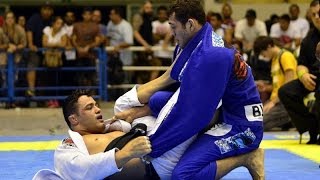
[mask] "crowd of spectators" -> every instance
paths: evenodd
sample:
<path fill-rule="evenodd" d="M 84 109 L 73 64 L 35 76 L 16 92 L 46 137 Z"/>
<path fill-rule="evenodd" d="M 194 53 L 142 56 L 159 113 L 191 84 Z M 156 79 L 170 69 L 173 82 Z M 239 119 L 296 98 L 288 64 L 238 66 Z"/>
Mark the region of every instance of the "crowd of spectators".
<path fill-rule="evenodd" d="M 168 10 L 166 6 L 158 6 L 155 12 L 152 1 L 145 1 L 142 5 L 139 12 L 131 17 L 126 19 L 121 8 L 114 7 L 108 12 L 109 22 L 104 24 L 102 19 L 104 11 L 99 9 L 83 8 L 81 19 L 76 19 L 75 12 L 68 10 L 62 15 L 55 14 L 53 7 L 48 4 L 41 6 L 40 12 L 34 14 L 26 20 L 24 16 L 15 17 L 15 12 L 9 11 L 3 15 L 3 24 L 0 28 L 0 51 L 1 87 L 6 88 L 6 74 L 4 70 L 7 63 L 7 52 L 14 53 L 16 67 L 22 62 L 27 67 L 31 69 L 25 73 L 25 77 L 18 76 L 19 72 L 16 72 L 16 79 L 24 77 L 28 88 L 24 95 L 31 97 L 41 94 L 50 95 L 50 92 L 41 92 L 36 90 L 36 86 L 58 86 L 62 85 L 93 86 L 97 85 L 97 72 L 93 71 L 72 73 L 68 72 L 62 73 L 58 71 L 54 72 L 38 72 L 31 68 L 44 66 L 49 67 L 58 67 L 62 66 L 77 67 L 97 66 L 98 60 L 97 54 L 94 49 L 98 47 L 112 46 L 112 50 L 108 51 L 108 56 L 111 63 L 119 63 L 126 66 L 169 66 L 172 61 L 172 52 L 167 47 L 174 45 L 168 21 Z M 286 14 L 272 14 L 268 20 L 264 21 L 259 19 L 256 10 L 248 8 L 242 19 L 237 21 L 232 18 L 232 4 L 224 3 L 220 12 L 208 11 L 207 20 L 212 26 L 215 32 L 225 40 L 225 45 L 235 48 L 242 53 L 243 57 L 252 68 L 262 99 L 266 106 L 265 113 L 269 112 L 272 108 L 281 106 L 281 110 L 285 111 L 287 105 L 283 105 L 278 97 L 278 91 L 281 86 L 292 80 L 299 78 L 296 74 L 301 45 L 305 37 L 316 28 L 313 20 L 316 16 L 312 12 L 312 5 L 303 18 L 298 4 L 291 4 Z M 150 71 L 124 72 L 124 78 L 113 78 L 110 82 L 115 84 L 130 83 L 144 83 L 158 77 L 161 72 L 157 70 Z M 285 130 L 291 127 L 291 121 L 284 121 L 284 124 L 274 123 L 275 125 L 269 128 L 280 127 Z M 144 47 L 145 51 L 135 52 L 125 49 L 131 45 Z M 47 107 L 59 107 L 59 102 L 53 99 L 47 102 Z M 152 51 L 152 46 L 163 46 L 163 51 Z M 110 100 L 115 100 L 121 93 L 111 94 Z M 64 77 L 63 81 L 55 79 L 60 76 Z M 45 52 L 39 51 L 41 47 L 46 48 Z M 287 118 L 290 114 L 285 113 Z M 22 50 L 28 48 L 27 52 Z"/>

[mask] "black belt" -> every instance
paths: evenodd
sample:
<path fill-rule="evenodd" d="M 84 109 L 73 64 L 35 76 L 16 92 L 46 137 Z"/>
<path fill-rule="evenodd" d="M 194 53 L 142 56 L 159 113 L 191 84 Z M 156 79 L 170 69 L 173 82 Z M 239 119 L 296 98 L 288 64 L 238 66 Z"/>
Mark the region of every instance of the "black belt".
<path fill-rule="evenodd" d="M 160 178 L 156 171 L 155 170 L 152 164 L 153 163 L 147 163 L 149 164 L 145 164 L 145 180 L 160 180 Z"/>

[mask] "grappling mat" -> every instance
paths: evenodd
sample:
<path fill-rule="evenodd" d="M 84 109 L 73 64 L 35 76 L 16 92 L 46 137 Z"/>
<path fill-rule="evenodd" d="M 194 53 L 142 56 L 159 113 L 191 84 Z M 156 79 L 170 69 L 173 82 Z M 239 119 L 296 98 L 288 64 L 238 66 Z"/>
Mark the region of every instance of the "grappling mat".
<path fill-rule="evenodd" d="M 302 144 L 299 144 L 299 137 L 297 132 L 293 132 L 268 132 L 264 134 L 264 139 L 261 145 L 261 147 L 265 149 L 265 172 L 267 180 L 301 180 L 314 180 L 320 177 L 320 145 L 306 145 L 305 143 L 308 139 L 306 133 L 303 137 Z M 54 150 L 58 144 L 65 136 L 0 136 L 0 180 L 11 180 L 16 179 L 30 180 L 39 169 L 53 169 L 53 156 Z M 245 168 L 241 167 L 234 170 L 222 179 L 225 180 L 247 180 L 251 178 L 248 172 Z"/>

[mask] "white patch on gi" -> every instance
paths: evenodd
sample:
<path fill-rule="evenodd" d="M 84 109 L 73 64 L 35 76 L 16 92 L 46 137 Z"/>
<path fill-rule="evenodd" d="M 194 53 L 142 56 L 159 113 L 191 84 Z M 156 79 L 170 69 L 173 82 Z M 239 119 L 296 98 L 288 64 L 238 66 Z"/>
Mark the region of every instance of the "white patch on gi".
<path fill-rule="evenodd" d="M 246 117 L 248 121 L 263 121 L 263 107 L 262 103 L 257 103 L 259 104 L 255 104 L 244 106 L 245 112 Z"/>
<path fill-rule="evenodd" d="M 225 135 L 231 131 L 232 127 L 233 126 L 228 124 L 222 123 L 224 124 L 217 124 L 215 125 L 210 129 L 206 132 L 204 133 L 212 136 L 221 136 Z"/>

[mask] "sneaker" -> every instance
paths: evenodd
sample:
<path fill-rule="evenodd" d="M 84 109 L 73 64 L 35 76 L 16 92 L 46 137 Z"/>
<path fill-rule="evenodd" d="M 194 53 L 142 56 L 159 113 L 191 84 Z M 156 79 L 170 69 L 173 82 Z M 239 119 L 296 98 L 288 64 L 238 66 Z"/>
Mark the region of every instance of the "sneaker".
<path fill-rule="evenodd" d="M 55 104 L 53 100 L 49 100 L 47 103 L 47 107 L 50 108 L 55 108 Z"/>
<path fill-rule="evenodd" d="M 59 108 L 60 106 L 58 101 L 57 100 L 53 100 L 53 105 L 54 103 L 55 108 Z"/>
<path fill-rule="evenodd" d="M 35 91 L 34 90 L 30 90 L 30 89 L 26 91 L 26 96 L 32 97 L 35 96 Z"/>

